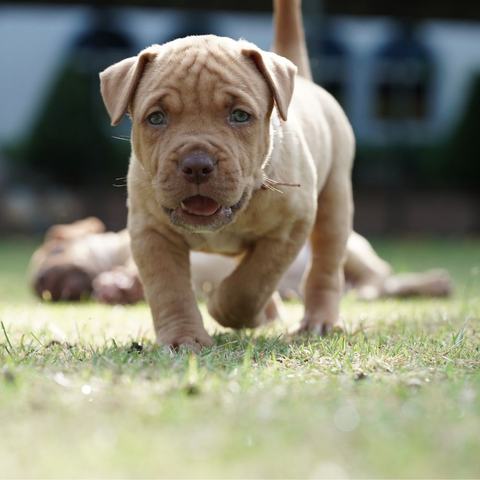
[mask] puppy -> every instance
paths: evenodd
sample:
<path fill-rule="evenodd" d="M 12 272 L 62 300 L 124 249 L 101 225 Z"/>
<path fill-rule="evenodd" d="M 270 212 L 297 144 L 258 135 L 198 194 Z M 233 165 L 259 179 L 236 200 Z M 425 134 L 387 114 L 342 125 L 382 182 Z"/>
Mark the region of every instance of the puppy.
<path fill-rule="evenodd" d="M 343 289 L 343 264 L 352 222 L 351 168 L 354 155 L 354 136 L 346 116 L 334 98 L 312 82 L 306 53 L 299 0 L 276 0 L 275 5 L 276 33 L 274 53 L 263 51 L 251 43 L 212 36 L 188 37 L 145 49 L 137 56 L 119 62 L 101 73 L 101 92 L 113 125 L 119 124 L 128 109 L 132 122 L 132 153 L 128 177 L 128 228 L 131 234 L 132 250 L 151 310 L 158 342 L 175 347 L 186 345 L 196 350 L 213 343 L 205 330 L 191 285 L 189 251 L 215 252 L 236 257 L 239 265 L 208 297 L 208 311 L 223 326 L 235 328 L 256 327 L 266 320 L 265 311 L 280 279 L 310 236 L 313 260 L 305 284 L 305 315 L 298 330 L 324 334 L 339 320 L 339 302 Z M 284 182 L 301 185 L 282 189 L 279 185 Z"/>

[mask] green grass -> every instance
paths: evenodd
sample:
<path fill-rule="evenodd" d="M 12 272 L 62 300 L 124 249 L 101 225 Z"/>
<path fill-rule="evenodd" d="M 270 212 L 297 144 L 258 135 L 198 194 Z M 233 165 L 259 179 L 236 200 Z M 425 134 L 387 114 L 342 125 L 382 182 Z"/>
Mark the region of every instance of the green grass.
<path fill-rule="evenodd" d="M 149 313 L 146 305 L 113 308 L 89 303 L 74 305 L 41 304 L 30 294 L 25 283 L 25 271 L 33 245 L 18 241 L 0 242 L 0 318 L 6 331 L 0 331 L 0 478 L 56 477 L 81 478 L 221 477 L 238 478 L 266 477 L 339 478 L 347 477 L 480 478 L 480 282 L 474 268 L 480 267 L 480 243 L 476 241 L 380 241 L 374 245 L 399 270 L 418 270 L 435 267 L 450 268 L 457 291 L 451 300 L 416 300 L 361 303 L 347 295 L 341 305 L 347 332 L 308 342 L 305 338 L 287 339 L 285 325 L 277 325 L 255 332 L 232 332 L 219 329 L 209 318 L 206 322 L 210 332 L 215 334 L 215 345 L 198 356 L 186 353 L 173 354 L 154 347 Z M 287 304 L 289 325 L 301 318 L 301 305 Z M 142 343 L 143 351 L 136 351 L 133 342 Z"/>

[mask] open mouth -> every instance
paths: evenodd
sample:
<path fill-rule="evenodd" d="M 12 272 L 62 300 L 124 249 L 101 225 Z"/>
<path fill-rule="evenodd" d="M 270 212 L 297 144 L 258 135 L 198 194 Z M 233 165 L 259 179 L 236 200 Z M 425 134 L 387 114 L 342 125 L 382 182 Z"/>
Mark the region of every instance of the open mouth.
<path fill-rule="evenodd" d="M 202 231 L 215 231 L 228 224 L 233 223 L 236 217 L 235 213 L 238 211 L 245 201 L 246 197 L 246 193 L 244 193 L 239 202 L 231 206 L 227 207 L 221 205 L 215 200 L 211 198 L 199 195 L 189 197 L 183 200 L 178 207 L 174 209 L 170 209 L 163 207 L 167 214 L 169 214 L 172 224 L 191 231 L 201 232 Z"/>
<path fill-rule="evenodd" d="M 199 195 L 188 198 L 181 202 L 180 207 L 182 211 L 190 215 L 205 217 L 208 217 L 214 215 L 222 208 L 219 203 L 214 200 L 210 198 Z"/>

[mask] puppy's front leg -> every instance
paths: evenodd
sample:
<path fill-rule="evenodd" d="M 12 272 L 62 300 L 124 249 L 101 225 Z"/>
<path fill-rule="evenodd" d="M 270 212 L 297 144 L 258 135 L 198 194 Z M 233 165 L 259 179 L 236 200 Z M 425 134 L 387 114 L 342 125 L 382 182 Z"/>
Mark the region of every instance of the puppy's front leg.
<path fill-rule="evenodd" d="M 219 285 L 211 294 L 208 299 L 207 304 L 210 314 L 223 326 L 234 328 L 252 328 L 268 322 L 266 307 L 283 274 L 291 263 L 295 259 L 303 244 L 308 233 L 308 226 L 303 224 L 292 229 L 291 236 L 287 239 L 279 240 L 265 239 L 258 241 L 252 249 L 244 257 L 236 270 Z"/>
<path fill-rule="evenodd" d="M 213 343 L 211 338 L 204 329 L 201 315 L 198 309 L 190 278 L 189 248 L 184 243 L 152 229 L 143 229 L 139 231 L 131 230 L 132 244 L 132 253 L 137 264 L 144 287 L 145 295 L 151 310 L 158 343 L 177 347 L 184 345 L 198 351 L 204 346 L 209 346 Z"/>

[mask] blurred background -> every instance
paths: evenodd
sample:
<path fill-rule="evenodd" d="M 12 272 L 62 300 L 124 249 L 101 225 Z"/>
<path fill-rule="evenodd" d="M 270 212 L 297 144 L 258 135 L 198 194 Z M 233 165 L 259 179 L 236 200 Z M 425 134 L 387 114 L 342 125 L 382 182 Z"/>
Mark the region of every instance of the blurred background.
<path fill-rule="evenodd" d="M 433 234 L 464 236 L 480 233 L 480 1 L 423 0 L 397 2 L 346 0 L 304 0 L 307 36 L 315 80 L 333 94 L 344 107 L 356 133 L 358 149 L 353 176 L 356 208 L 355 229 L 366 235 Z M 111 230 L 123 229 L 126 219 L 126 189 L 124 185 L 130 149 L 128 117 L 116 129 L 111 126 L 100 96 L 98 73 L 112 63 L 136 54 L 151 43 L 162 43 L 184 35 L 212 33 L 237 39 L 243 37 L 267 50 L 272 42 L 271 0 L 224 2 L 219 0 L 191 1 L 31 1 L 1 2 L 0 8 L 0 235 L 41 234 L 52 224 L 70 222 L 92 214 L 101 218 Z"/>

